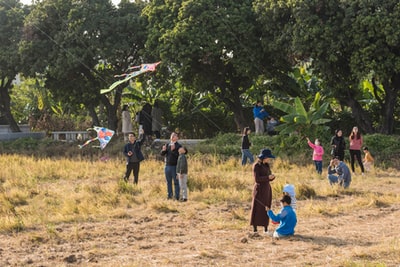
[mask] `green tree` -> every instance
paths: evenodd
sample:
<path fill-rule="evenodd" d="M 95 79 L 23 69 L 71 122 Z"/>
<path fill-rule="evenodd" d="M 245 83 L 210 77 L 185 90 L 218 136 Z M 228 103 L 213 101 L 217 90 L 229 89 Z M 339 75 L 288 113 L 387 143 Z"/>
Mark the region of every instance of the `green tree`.
<path fill-rule="evenodd" d="M 201 92 L 214 94 L 225 108 L 233 112 L 236 125 L 240 129 L 247 125 L 247 121 L 243 106 L 243 95 L 255 82 L 261 73 L 265 73 L 264 68 L 272 68 L 273 63 L 267 60 L 260 43 L 259 26 L 255 18 L 251 0 L 241 1 L 230 0 L 218 1 L 213 0 L 159 1 L 155 0 L 143 10 L 149 21 L 149 37 L 147 43 L 147 48 L 155 54 L 160 56 L 162 61 L 168 65 L 170 70 L 176 71 L 180 74 L 176 78 L 189 88 Z"/>
<path fill-rule="evenodd" d="M 399 22 L 400 10 L 398 2 L 393 0 L 387 1 L 343 1 L 336 0 L 332 1 L 293 1 L 291 6 L 293 21 L 287 28 L 293 33 L 292 38 L 293 50 L 296 51 L 299 59 L 313 59 L 313 67 L 318 75 L 325 81 L 326 87 L 338 101 L 341 105 L 351 107 L 353 118 L 358 126 L 366 133 L 371 133 L 376 131 L 387 134 L 393 133 L 394 127 L 394 109 L 398 101 L 398 93 L 400 88 L 399 63 L 399 46 L 398 37 L 400 30 Z M 363 91 L 360 85 L 362 81 L 369 77 L 383 86 L 383 94 L 373 94 L 380 106 L 378 122 L 379 127 L 373 128 L 373 114 L 365 108 Z"/>
<path fill-rule="evenodd" d="M 87 1 L 73 1 L 47 0 L 36 4 L 26 21 L 25 36 L 25 41 L 21 46 L 26 64 L 25 73 L 32 75 L 38 72 L 45 75 L 46 85 L 60 101 L 69 103 L 79 109 L 83 103 L 93 120 L 93 124 L 99 125 L 103 123 L 97 115 L 102 111 L 98 108 L 100 104 L 105 107 L 105 115 L 108 127 L 112 129 L 117 129 L 117 112 L 121 99 L 122 87 L 117 89 L 111 96 L 100 95 L 100 89 L 108 87 L 115 80 L 114 75 L 125 71 L 130 64 L 136 64 L 141 62 L 138 53 L 143 47 L 145 36 L 144 32 L 145 26 L 139 19 L 143 3 L 138 4 L 125 2 L 121 3 L 121 8 L 115 8 L 109 0 Z"/>
<path fill-rule="evenodd" d="M 20 55 L 18 52 L 18 44 L 22 37 L 22 33 L 24 14 L 20 1 L 16 0 L 1 0 L 0 3 L 0 115 L 3 115 L 13 132 L 19 132 L 20 130 L 15 120 L 11 110 L 11 97 L 13 85 L 13 81 L 17 75 L 21 68 Z"/>

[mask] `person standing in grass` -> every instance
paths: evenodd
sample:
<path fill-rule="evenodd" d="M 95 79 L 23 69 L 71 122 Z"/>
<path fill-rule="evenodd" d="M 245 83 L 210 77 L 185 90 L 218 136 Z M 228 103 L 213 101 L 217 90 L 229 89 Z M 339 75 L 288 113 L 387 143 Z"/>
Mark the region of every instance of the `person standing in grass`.
<path fill-rule="evenodd" d="M 124 147 L 123 154 L 125 155 L 126 159 L 126 171 L 123 180 L 128 183 L 129 179 L 130 173 L 133 172 L 134 180 L 134 184 L 138 184 L 139 173 L 140 167 L 140 162 L 145 159 L 141 151 L 141 147 L 143 140 L 143 133 L 142 131 L 140 135 L 141 139 L 136 141 L 136 137 L 134 133 L 129 133 L 129 141 Z"/>
<path fill-rule="evenodd" d="M 340 161 L 344 161 L 344 157 L 346 145 L 345 139 L 343 137 L 343 133 L 341 129 L 337 129 L 335 132 L 335 136 L 332 137 L 331 141 L 331 145 L 332 149 L 331 154 L 332 157 L 339 157 Z"/>
<path fill-rule="evenodd" d="M 245 127 L 243 131 L 241 148 L 242 156 L 242 166 L 246 165 L 247 161 L 248 158 L 250 163 L 251 164 L 255 163 L 254 162 L 254 158 L 253 155 L 250 150 L 251 143 L 248 136 L 251 132 L 250 127 Z"/>
<path fill-rule="evenodd" d="M 255 182 L 253 189 L 253 195 L 251 210 L 250 223 L 253 227 L 253 231 L 257 233 L 257 226 L 264 226 L 264 233 L 268 233 L 269 218 L 265 210 L 266 207 L 270 208 L 272 201 L 272 189 L 269 183 L 275 179 L 275 175 L 271 173 L 270 164 L 270 160 L 275 158 L 270 149 L 263 149 L 258 156 L 258 161 L 253 164 L 253 174 Z"/>
<path fill-rule="evenodd" d="M 175 189 L 175 200 L 179 200 L 180 191 L 179 182 L 177 178 L 177 173 L 176 168 L 179 155 L 179 149 L 182 145 L 178 143 L 178 135 L 176 132 L 172 132 L 170 138 L 170 142 L 162 146 L 161 155 L 165 157 L 165 166 L 164 170 L 167 184 L 167 196 L 169 200 L 173 198 L 172 182 L 174 183 Z"/>
<path fill-rule="evenodd" d="M 282 205 L 282 208 L 279 214 L 275 215 L 272 210 L 271 211 L 269 207 L 266 207 L 266 211 L 267 215 L 271 218 L 271 220 L 279 222 L 279 225 L 274 232 L 273 235 L 274 238 L 283 238 L 288 237 L 293 235 L 295 231 L 294 230 L 296 226 L 297 222 L 297 218 L 296 214 L 291 206 L 291 197 L 288 195 L 284 195 L 280 201 Z"/>
<path fill-rule="evenodd" d="M 186 147 L 183 146 L 178 149 L 179 155 L 176 168 L 177 173 L 177 177 L 179 181 L 179 185 L 181 193 L 181 197 L 180 201 L 186 202 L 188 198 L 187 190 L 188 170 L 188 165 L 186 156 L 187 152 L 188 152 Z"/>
<path fill-rule="evenodd" d="M 313 150 L 313 159 L 317 173 L 320 174 L 322 174 L 322 166 L 323 160 L 324 150 L 320 143 L 319 139 L 315 139 L 314 144 L 312 143 L 308 137 L 306 137 L 308 144 Z"/>
<path fill-rule="evenodd" d="M 344 162 L 339 160 L 339 158 L 333 158 L 330 162 L 330 163 L 328 167 L 328 178 L 331 185 L 337 183 L 341 186 L 345 188 L 348 188 L 351 182 L 351 175 L 350 171 L 348 167 Z"/>
<path fill-rule="evenodd" d="M 363 139 L 358 129 L 359 128 L 355 126 L 354 128 L 353 126 L 352 132 L 349 137 L 350 147 L 349 146 L 350 158 L 351 168 L 354 175 L 355 169 L 355 157 L 361 169 L 362 175 L 364 175 L 364 168 L 361 156 L 361 150 L 363 143 Z"/>

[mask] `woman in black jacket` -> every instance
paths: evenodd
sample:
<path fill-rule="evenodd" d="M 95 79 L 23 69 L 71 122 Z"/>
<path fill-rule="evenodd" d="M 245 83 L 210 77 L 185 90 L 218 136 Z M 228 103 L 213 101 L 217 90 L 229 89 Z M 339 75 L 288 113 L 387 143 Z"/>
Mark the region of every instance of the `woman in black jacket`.
<path fill-rule="evenodd" d="M 332 137 L 331 142 L 332 151 L 331 152 L 332 157 L 334 158 L 338 157 L 340 161 L 343 161 L 344 160 L 344 156 L 346 145 L 345 139 L 343 138 L 343 134 L 342 130 L 338 129 L 335 132 L 335 136 Z"/>

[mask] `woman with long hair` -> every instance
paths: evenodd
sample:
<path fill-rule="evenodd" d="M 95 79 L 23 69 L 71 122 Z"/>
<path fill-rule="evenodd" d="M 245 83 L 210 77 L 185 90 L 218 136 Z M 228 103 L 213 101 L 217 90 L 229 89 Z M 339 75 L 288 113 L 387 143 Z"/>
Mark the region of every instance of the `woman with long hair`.
<path fill-rule="evenodd" d="M 358 127 L 354 126 L 351 133 L 349 137 L 350 147 L 349 146 L 350 158 L 351 167 L 353 174 L 355 171 L 355 158 L 356 158 L 361 169 L 362 175 L 364 175 L 364 168 L 361 156 L 361 149 L 363 145 L 363 139 L 358 129 Z"/>

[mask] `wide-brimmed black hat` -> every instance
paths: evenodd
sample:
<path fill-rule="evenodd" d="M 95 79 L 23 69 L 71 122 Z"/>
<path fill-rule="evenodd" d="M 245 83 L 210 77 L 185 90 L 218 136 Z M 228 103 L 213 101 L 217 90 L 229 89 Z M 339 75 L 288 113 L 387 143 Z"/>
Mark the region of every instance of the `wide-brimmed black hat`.
<path fill-rule="evenodd" d="M 258 154 L 258 158 L 262 160 L 262 159 L 267 158 L 275 158 L 274 154 L 273 156 L 271 150 L 269 149 L 262 149 L 259 155 Z"/>

